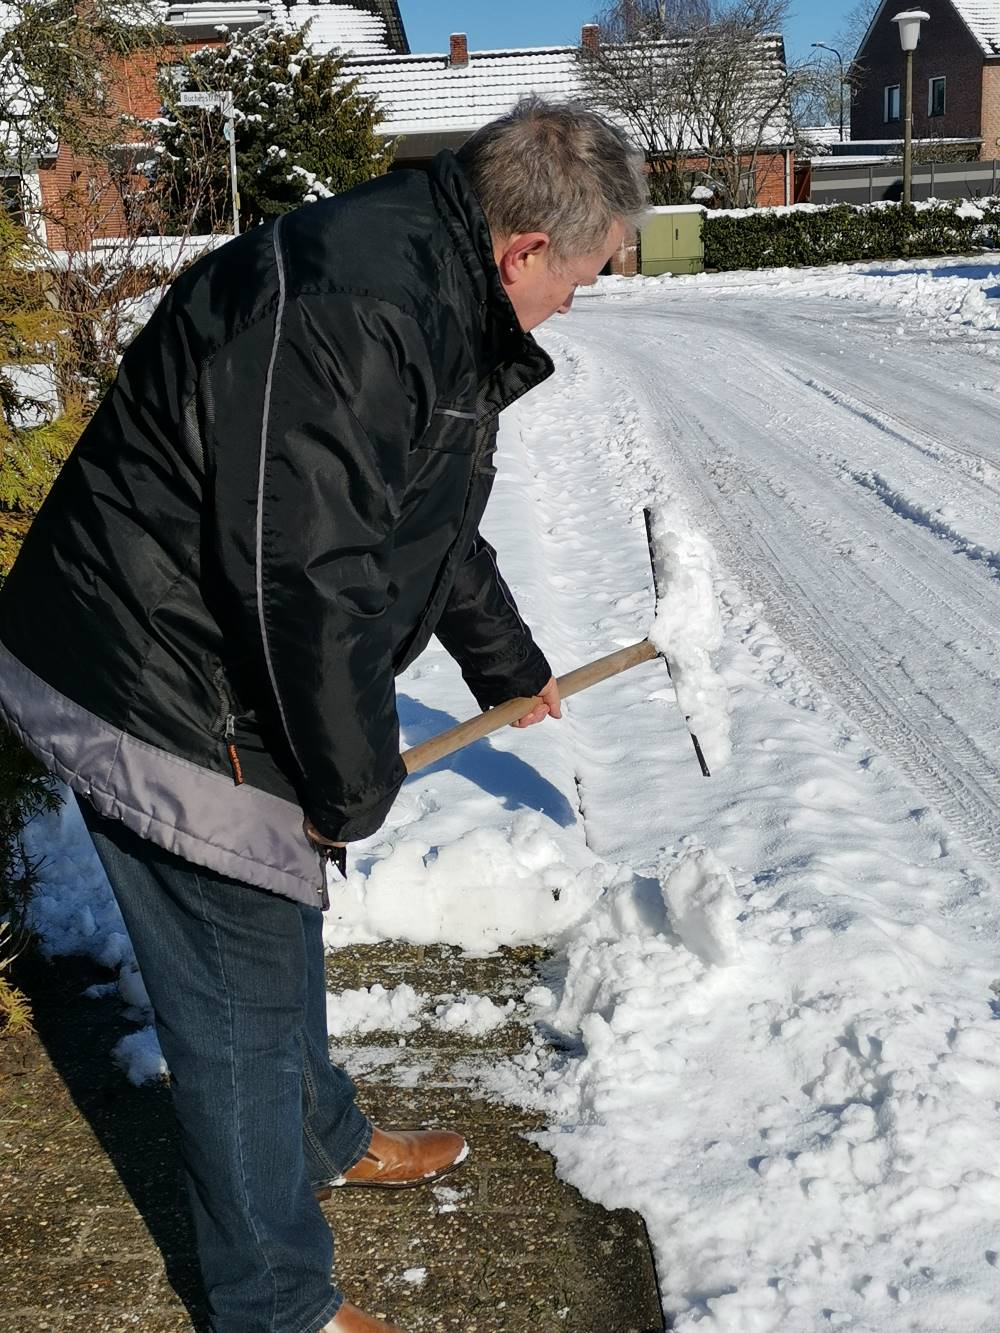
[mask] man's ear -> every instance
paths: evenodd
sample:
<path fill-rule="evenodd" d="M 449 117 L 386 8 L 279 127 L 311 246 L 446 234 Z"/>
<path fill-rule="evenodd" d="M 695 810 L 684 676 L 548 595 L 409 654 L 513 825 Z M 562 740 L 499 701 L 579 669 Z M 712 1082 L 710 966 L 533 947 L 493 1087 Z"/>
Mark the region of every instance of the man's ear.
<path fill-rule="evenodd" d="M 545 258 L 550 248 L 550 239 L 547 233 L 535 232 L 518 234 L 503 241 L 497 248 L 496 261 L 504 286 L 512 286 L 533 271 L 536 265 Z"/>

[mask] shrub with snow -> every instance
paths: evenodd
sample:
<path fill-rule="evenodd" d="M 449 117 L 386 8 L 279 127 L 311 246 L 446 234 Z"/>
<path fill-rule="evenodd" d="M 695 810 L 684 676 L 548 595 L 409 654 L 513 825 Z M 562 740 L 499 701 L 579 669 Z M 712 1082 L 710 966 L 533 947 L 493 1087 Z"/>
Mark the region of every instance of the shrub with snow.
<path fill-rule="evenodd" d="M 232 222 L 228 150 L 221 111 L 179 105 L 181 91 L 233 92 L 237 170 L 242 225 L 253 225 L 308 202 L 340 193 L 387 170 L 394 150 L 377 135 L 381 117 L 375 99 L 358 93 L 357 81 L 346 77 L 341 56 L 313 54 L 308 43 L 308 25 L 296 29 L 279 22 L 244 32 L 226 33 L 224 45 L 199 50 L 165 75 L 160 86 L 164 113 L 151 124 L 158 140 L 155 177 L 169 225 L 182 232 L 228 230 Z"/>

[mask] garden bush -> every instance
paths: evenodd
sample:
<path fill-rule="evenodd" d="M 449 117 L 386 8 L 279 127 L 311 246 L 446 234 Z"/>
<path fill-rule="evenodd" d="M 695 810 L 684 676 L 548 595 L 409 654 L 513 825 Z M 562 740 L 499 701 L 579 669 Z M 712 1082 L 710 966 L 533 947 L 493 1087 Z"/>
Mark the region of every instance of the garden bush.
<path fill-rule="evenodd" d="M 1000 198 L 982 201 L 953 201 L 911 205 L 888 203 L 860 206 L 846 204 L 706 213 L 703 229 L 706 269 L 721 271 L 793 266 L 813 266 L 851 262 L 965 254 L 1000 244 Z"/>

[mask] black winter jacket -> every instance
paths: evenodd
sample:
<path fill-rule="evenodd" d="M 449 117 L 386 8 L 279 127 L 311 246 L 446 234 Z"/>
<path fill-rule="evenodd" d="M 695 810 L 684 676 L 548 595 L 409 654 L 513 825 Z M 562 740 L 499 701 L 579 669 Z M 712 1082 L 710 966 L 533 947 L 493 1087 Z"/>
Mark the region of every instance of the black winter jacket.
<path fill-rule="evenodd" d="M 429 172 L 394 172 L 336 199 L 309 205 L 225 245 L 178 279 L 124 357 L 120 373 L 45 502 L 0 597 L 0 704 L 10 725 L 47 764 L 104 812 L 192 861 L 313 904 L 321 881 L 316 853 L 302 833 L 303 810 L 327 838 L 357 840 L 380 827 L 403 781 L 393 680 L 438 633 L 482 707 L 540 689 L 550 675 L 477 529 L 491 487 L 497 413 L 552 372 L 551 360 L 519 327 L 496 270 L 486 221 L 454 157 L 443 152 Z"/>

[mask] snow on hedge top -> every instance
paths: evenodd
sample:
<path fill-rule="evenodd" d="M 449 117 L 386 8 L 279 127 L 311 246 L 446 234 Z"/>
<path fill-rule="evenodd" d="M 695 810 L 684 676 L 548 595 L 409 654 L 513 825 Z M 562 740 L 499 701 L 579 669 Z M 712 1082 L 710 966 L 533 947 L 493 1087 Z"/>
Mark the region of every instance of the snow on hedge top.
<path fill-rule="evenodd" d="M 985 54 L 989 56 L 1000 56 L 1000 0 L 952 0 L 954 7 L 979 42 Z"/>

